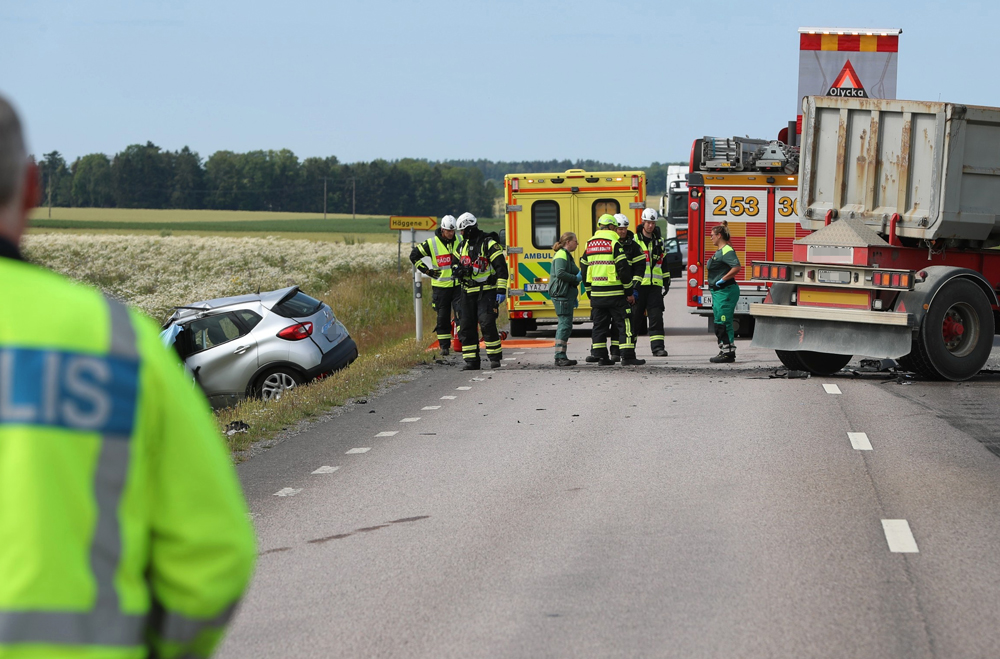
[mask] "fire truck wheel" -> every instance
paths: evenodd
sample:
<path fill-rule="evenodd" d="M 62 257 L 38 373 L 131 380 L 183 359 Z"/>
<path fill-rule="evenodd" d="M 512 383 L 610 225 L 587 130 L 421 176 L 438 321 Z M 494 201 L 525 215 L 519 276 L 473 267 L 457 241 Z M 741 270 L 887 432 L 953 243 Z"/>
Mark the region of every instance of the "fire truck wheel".
<path fill-rule="evenodd" d="M 804 368 L 813 374 L 823 376 L 830 375 L 839 371 L 848 364 L 853 356 L 809 351 L 798 351 L 798 357 Z"/>
<path fill-rule="evenodd" d="M 978 286 L 969 280 L 957 278 L 945 284 L 935 296 L 922 322 L 910 356 L 917 371 L 928 378 L 955 381 L 967 380 L 977 374 L 985 364 L 990 355 L 994 333 L 994 320 L 991 306 L 986 296 Z"/>
<path fill-rule="evenodd" d="M 510 319 L 510 332 L 512 337 L 522 337 L 526 336 L 528 320 L 520 319 Z"/>
<path fill-rule="evenodd" d="M 804 366 L 799 359 L 799 352 L 795 351 L 791 351 L 775 350 L 776 354 L 783 365 L 790 370 L 797 370 L 802 371 L 806 370 Z"/>

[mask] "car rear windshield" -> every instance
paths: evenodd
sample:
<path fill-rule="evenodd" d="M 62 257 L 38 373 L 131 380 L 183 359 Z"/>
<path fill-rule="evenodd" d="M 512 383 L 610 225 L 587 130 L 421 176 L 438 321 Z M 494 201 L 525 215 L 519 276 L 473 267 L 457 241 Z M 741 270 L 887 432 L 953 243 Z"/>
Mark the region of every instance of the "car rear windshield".
<path fill-rule="evenodd" d="M 310 316 L 318 311 L 323 306 L 321 302 L 299 291 L 295 295 L 275 306 L 271 311 L 287 318 L 298 318 Z"/>

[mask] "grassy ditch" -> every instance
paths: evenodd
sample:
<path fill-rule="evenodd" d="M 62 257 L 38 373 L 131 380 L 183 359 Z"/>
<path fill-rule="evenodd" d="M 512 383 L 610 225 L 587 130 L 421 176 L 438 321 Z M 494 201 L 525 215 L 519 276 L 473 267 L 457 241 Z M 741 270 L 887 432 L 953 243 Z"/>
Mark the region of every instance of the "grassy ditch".
<path fill-rule="evenodd" d="M 321 298 L 330 305 L 339 320 L 343 322 L 358 345 L 360 356 L 352 365 L 322 380 L 295 388 L 277 400 L 266 404 L 258 400 L 246 400 L 234 407 L 219 411 L 216 416 L 221 432 L 233 421 L 242 421 L 250 426 L 248 430 L 228 436 L 229 448 L 236 453 L 300 421 L 320 414 L 353 398 L 366 396 L 376 390 L 385 378 L 403 373 L 415 365 L 431 358 L 426 349 L 433 339 L 434 316 L 430 308 L 429 286 L 425 287 L 424 306 L 424 341 L 418 346 L 413 338 L 414 327 L 411 273 L 353 271 L 335 281 Z"/>

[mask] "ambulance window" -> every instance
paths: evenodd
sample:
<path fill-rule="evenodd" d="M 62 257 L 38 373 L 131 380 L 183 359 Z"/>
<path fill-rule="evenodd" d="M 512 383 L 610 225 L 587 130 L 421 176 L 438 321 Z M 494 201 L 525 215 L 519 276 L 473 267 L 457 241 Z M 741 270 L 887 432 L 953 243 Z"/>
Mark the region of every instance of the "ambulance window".
<path fill-rule="evenodd" d="M 618 201 L 614 199 L 598 199 L 593 203 L 592 212 L 592 233 L 596 233 L 597 229 L 597 222 L 598 218 L 605 214 L 615 215 L 620 212 L 620 206 Z"/>
<path fill-rule="evenodd" d="M 559 204 L 554 201 L 535 201 L 532 206 L 531 212 L 532 232 L 532 241 L 535 249 L 549 250 L 559 237 Z"/>

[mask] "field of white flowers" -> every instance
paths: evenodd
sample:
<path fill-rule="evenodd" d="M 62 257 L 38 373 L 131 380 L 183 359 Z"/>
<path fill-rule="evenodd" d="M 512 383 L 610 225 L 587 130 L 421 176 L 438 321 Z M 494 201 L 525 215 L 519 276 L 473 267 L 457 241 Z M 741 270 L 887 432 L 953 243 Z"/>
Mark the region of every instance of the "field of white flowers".
<path fill-rule="evenodd" d="M 272 238 L 236 238 L 183 236 L 175 237 L 96 235 L 37 234 L 26 236 L 23 252 L 28 260 L 102 289 L 105 293 L 141 309 L 157 321 L 163 321 L 176 306 L 202 300 L 281 288 L 295 284 L 314 296 L 323 294 L 336 274 L 359 269 L 382 270 L 397 267 L 397 246 L 392 244 L 368 243 L 352 245 Z"/>

